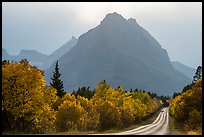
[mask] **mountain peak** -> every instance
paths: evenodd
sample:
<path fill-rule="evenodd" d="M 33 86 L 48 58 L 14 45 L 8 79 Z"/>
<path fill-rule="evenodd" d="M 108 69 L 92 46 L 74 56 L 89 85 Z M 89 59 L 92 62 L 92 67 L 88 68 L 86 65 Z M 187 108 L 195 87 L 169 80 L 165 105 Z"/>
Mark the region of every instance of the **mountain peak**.
<path fill-rule="evenodd" d="M 108 13 L 105 18 L 115 17 L 119 18 L 123 18 L 122 15 L 121 15 L 116 12 L 112 12 L 114 13 Z"/>
<path fill-rule="evenodd" d="M 127 21 L 134 24 L 137 23 L 135 19 L 131 18 L 130 17 Z"/>
<path fill-rule="evenodd" d="M 74 37 L 73 35 L 71 39 L 76 39 L 75 35 Z"/>
<path fill-rule="evenodd" d="M 114 12 L 112 13 L 108 13 L 105 17 L 101 22 L 101 23 L 106 22 L 118 22 L 125 21 L 127 20 L 123 17 L 121 17 L 123 16 L 117 13 L 118 12 Z"/>
<path fill-rule="evenodd" d="M 161 46 L 158 41 L 152 37 L 150 33 L 137 24 L 135 19 L 131 18 L 127 20 L 117 13 L 116 12 L 107 14 L 100 24 L 94 28 L 89 30 L 78 38 L 78 41 L 72 49 L 59 58 L 59 62 L 62 62 L 61 68 L 62 80 L 66 83 L 70 83 L 64 87 L 70 91 L 79 87 L 88 86 L 93 90 L 99 80 L 106 80 L 114 89 L 121 85 L 125 86 L 125 90 L 136 88 L 154 92 L 161 95 L 170 95 L 174 91 L 179 91 L 184 86 L 192 80 L 173 68 L 167 53 Z M 53 70 L 55 64 L 53 63 L 51 67 L 46 70 L 45 74 L 47 83 L 49 83 Z"/>

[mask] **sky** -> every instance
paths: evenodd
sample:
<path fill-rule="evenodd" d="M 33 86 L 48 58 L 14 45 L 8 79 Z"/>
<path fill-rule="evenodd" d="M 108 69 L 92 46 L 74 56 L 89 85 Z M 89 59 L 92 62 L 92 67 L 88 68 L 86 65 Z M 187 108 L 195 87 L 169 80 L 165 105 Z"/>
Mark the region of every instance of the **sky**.
<path fill-rule="evenodd" d="M 84 33 L 100 24 L 106 14 L 116 12 L 123 16 L 126 19 L 132 18 L 136 19 L 137 23 L 145 29 L 161 44 L 162 48 L 166 49 L 171 61 L 178 61 L 190 67 L 196 68 L 198 65 L 202 65 L 202 2 L 126 2 L 53 2 L 2 2 L 2 48 L 5 48 L 10 55 L 18 55 L 21 49 L 34 50 L 44 54 L 49 55 L 68 41 L 74 36 L 77 38 Z"/>

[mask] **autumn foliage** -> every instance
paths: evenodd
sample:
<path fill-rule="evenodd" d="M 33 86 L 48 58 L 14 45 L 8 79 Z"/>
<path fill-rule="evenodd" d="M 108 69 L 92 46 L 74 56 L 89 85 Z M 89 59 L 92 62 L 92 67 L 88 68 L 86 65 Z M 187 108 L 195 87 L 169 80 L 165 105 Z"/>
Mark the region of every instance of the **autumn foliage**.
<path fill-rule="evenodd" d="M 23 61 L 10 63 L 8 62 L 2 65 L 2 114 L 3 126 L 4 130 L 8 129 L 9 130 L 13 130 L 36 133 L 44 133 L 51 132 L 55 131 L 54 120 L 55 122 L 55 111 L 51 107 L 52 103 L 57 99 L 56 94 L 56 90 L 52 88 L 45 86 L 45 82 L 44 77 L 42 72 L 35 67 L 30 66 L 26 60 L 21 60 Z"/>
<path fill-rule="evenodd" d="M 43 72 L 34 67 L 29 65 L 28 61 L 24 60 L 18 62 L 4 62 L 2 65 L 2 117 L 3 129 L 4 131 L 13 130 L 25 133 L 51 133 L 72 131 L 103 130 L 114 128 L 122 128 L 136 123 L 159 108 L 162 104 L 160 100 L 152 97 L 147 93 L 138 91 L 136 92 L 127 92 L 121 87 L 114 89 L 104 81 L 100 81 L 92 93 L 90 97 L 86 98 L 79 95 L 80 94 L 74 95 L 68 92 L 61 98 L 57 96 L 57 91 L 50 86 L 46 86 L 43 74 Z M 190 118 L 194 115 L 200 116 L 197 112 L 198 107 L 188 113 Z M 196 95 L 197 94 L 202 94 L 198 88 Z M 172 112 L 176 113 L 177 109 L 172 109 Z M 183 113 L 179 113 L 181 116 L 183 116 Z M 198 96 L 194 95 L 194 99 Z M 187 94 L 185 98 L 188 98 Z M 192 105 L 195 102 L 191 102 Z"/>
<path fill-rule="evenodd" d="M 170 101 L 170 105 L 169 110 L 170 115 L 178 122 L 182 124 L 185 130 L 196 130 L 194 131 L 201 130 L 202 128 L 202 78 L 198 80 L 191 86 L 191 88 L 177 96 Z"/>

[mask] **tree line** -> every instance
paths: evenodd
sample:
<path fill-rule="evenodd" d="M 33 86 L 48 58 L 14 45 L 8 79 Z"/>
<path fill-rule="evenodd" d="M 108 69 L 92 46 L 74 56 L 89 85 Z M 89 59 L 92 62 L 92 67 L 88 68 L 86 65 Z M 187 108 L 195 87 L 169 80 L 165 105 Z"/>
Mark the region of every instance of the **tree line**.
<path fill-rule="evenodd" d="M 174 93 L 172 98 L 170 101 L 169 111 L 170 115 L 174 118 L 175 122 L 183 127 L 184 131 L 194 131 L 198 133 L 202 133 L 202 67 L 200 66 L 198 66 L 195 75 L 191 84 L 189 84 L 183 88 L 183 90 L 179 93 Z"/>
<path fill-rule="evenodd" d="M 51 133 L 73 131 L 84 131 L 93 130 L 98 131 L 116 128 L 123 128 L 137 123 L 160 108 L 163 104 L 162 99 L 167 97 L 160 97 L 153 93 L 140 90 L 134 91 L 125 91 L 123 87 L 113 88 L 104 81 L 99 81 L 97 86 L 92 90 L 87 87 L 80 88 L 75 92 L 70 93 L 64 91 L 63 83 L 60 79 L 60 75 L 57 61 L 55 69 L 53 73 L 52 82 L 49 84 L 52 86 L 45 85 L 45 81 L 43 72 L 34 66 L 29 65 L 28 61 L 25 59 L 18 62 L 2 61 L 2 117 L 3 131 L 16 131 L 26 133 Z"/>

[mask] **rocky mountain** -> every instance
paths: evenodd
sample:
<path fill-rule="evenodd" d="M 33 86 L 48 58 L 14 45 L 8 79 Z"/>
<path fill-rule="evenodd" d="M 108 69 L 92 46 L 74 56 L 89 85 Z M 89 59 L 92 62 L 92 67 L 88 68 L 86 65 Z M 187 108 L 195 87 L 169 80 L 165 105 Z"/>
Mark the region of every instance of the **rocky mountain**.
<path fill-rule="evenodd" d="M 183 64 L 178 61 L 172 61 L 172 64 L 175 69 L 183 73 L 190 78 L 193 79 L 194 74 L 195 76 L 196 68 L 192 68 Z"/>
<path fill-rule="evenodd" d="M 134 18 L 126 19 L 117 13 L 115 12 L 106 15 L 99 25 L 80 36 L 76 45 L 59 59 L 59 65 L 62 79 L 64 83 L 65 90 L 70 92 L 74 89 L 84 86 L 89 86 L 92 90 L 96 86 L 99 80 L 106 80 L 108 84 L 109 84 L 115 88 L 119 86 L 123 86 L 127 90 L 138 88 L 148 91 L 155 92 L 160 95 L 170 95 L 174 92 L 180 90 L 192 80 L 175 69 L 172 65 L 166 50 L 162 48 L 158 41 L 147 31 L 138 24 Z M 51 67 L 45 71 L 45 76 L 47 83 L 49 83 L 55 66 L 54 62 Z"/>
<path fill-rule="evenodd" d="M 45 60 L 47 60 L 48 56 L 38 52 L 34 50 L 21 50 L 19 54 L 20 55 L 11 55 L 7 53 L 9 52 L 5 51 L 7 50 L 2 48 L 2 60 L 6 60 L 5 59 L 9 60 L 20 61 L 22 59 L 27 59 L 30 63 L 30 64 L 39 68 L 41 67 Z"/>
<path fill-rule="evenodd" d="M 73 47 L 77 44 L 77 40 L 73 35 L 72 38 L 62 46 L 56 50 L 51 54 L 50 54 L 48 58 L 44 63 L 41 68 L 44 70 L 49 68 L 55 60 L 59 59 L 59 58 L 67 52 Z"/>

